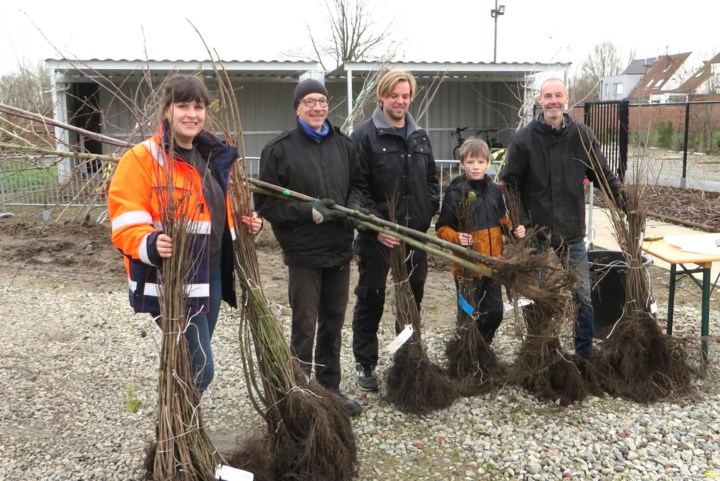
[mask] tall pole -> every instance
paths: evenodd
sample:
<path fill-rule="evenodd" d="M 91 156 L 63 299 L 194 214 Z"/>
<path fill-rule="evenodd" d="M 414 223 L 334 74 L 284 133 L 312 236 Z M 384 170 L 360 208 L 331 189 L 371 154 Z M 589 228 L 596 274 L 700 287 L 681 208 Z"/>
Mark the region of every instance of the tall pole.
<path fill-rule="evenodd" d="M 491 10 L 491 16 L 494 20 L 494 44 L 493 63 L 496 63 L 497 57 L 497 25 L 498 17 L 504 14 L 505 9 L 505 5 L 498 5 L 498 0 L 495 0 L 495 8 Z"/>
<path fill-rule="evenodd" d="M 498 11 L 498 0 L 495 0 L 495 9 L 491 12 L 494 12 L 494 44 L 493 63 L 496 63 L 497 53 L 497 33 Z"/>

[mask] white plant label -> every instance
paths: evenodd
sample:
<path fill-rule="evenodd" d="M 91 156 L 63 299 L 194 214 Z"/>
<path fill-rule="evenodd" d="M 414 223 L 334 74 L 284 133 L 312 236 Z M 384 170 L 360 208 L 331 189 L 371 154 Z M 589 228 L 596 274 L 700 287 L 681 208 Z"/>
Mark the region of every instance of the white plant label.
<path fill-rule="evenodd" d="M 403 330 L 396 337 L 386 348 L 387 352 L 392 355 L 406 342 L 410 339 L 414 331 L 411 324 L 407 324 Z"/>

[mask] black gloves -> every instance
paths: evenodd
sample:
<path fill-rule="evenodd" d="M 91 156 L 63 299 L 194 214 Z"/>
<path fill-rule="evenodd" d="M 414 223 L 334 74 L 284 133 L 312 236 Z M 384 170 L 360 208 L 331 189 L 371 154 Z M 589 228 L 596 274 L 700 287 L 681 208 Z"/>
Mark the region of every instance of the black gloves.
<path fill-rule="evenodd" d="M 335 201 L 331 199 L 319 199 L 312 202 L 312 218 L 314 223 L 319 224 L 329 221 L 340 221 L 347 218 L 346 214 L 337 210 L 330 208 L 335 206 Z"/>
<path fill-rule="evenodd" d="M 365 226 L 360 224 L 358 219 L 351 216 L 347 216 L 344 220 L 344 227 L 349 230 L 367 231 L 369 229 Z"/>
<path fill-rule="evenodd" d="M 351 216 L 347 216 L 344 221 L 344 227 L 348 230 L 352 230 L 365 231 L 369 230 L 363 225 L 361 225 L 359 219 Z M 371 214 L 369 210 L 363 207 L 359 207 L 357 204 L 348 206 L 351 210 L 359 212 L 366 215 L 370 215 Z"/>

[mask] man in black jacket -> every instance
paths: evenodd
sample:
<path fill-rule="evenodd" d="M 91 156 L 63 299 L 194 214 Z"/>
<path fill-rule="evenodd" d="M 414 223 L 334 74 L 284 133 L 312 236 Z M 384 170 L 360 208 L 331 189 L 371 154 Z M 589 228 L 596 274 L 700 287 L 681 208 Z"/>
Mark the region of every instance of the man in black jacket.
<path fill-rule="evenodd" d="M 371 118 L 363 123 L 352 133 L 351 138 L 359 153 L 361 167 L 369 192 L 365 207 L 382 219 L 388 219 L 388 203 L 394 202 L 396 223 L 424 232 L 428 229 L 439 206 L 439 183 L 437 179 L 435 163 L 427 133 L 416 124 L 408 109 L 416 90 L 416 81 L 411 73 L 400 71 L 389 71 L 380 78 L 376 89 L 378 105 Z M 377 381 L 374 372 L 378 359 L 378 343 L 377 332 L 384 308 L 386 281 L 389 269 L 389 250 L 400 244 L 397 239 L 386 234 L 367 231 L 358 233 L 356 244 L 359 261 L 359 280 L 355 289 L 356 301 L 353 316 L 353 348 L 358 374 L 358 385 L 364 390 L 377 390 Z M 424 251 L 407 246 L 408 255 L 407 266 L 410 277 L 409 281 L 418 307 L 422 301 L 427 270 L 427 259 Z"/>
<path fill-rule="evenodd" d="M 578 306 L 577 321 L 575 328 L 575 352 L 586 359 L 591 355 L 594 332 L 594 322 L 585 235 L 585 200 L 583 182 L 586 177 L 601 188 L 607 189 L 618 205 L 622 206 L 621 183 L 609 167 L 593 131 L 585 125 L 576 123 L 565 113 L 568 103 L 567 89 L 560 79 L 550 78 L 542 84 L 539 97 L 542 113 L 527 125 L 514 133 L 508 149 L 505 167 L 500 175 L 508 190 L 518 192 L 521 203 L 521 223 L 526 226 L 539 226 L 545 228 L 537 247 L 543 249 L 549 246 L 555 250 L 567 269 L 572 269 L 578 277 L 579 286 L 572 294 Z"/>
<path fill-rule="evenodd" d="M 363 181 L 356 153 L 350 140 L 328 121 L 328 92 L 321 82 L 308 78 L 297 85 L 294 97 L 297 119 L 296 129 L 282 133 L 266 145 L 261 154 L 259 179 L 319 199 L 312 203 L 255 194 L 255 207 L 269 223 L 282 249 L 289 275 L 288 290 L 292 312 L 291 347 L 309 376 L 314 365 L 317 382 L 336 394 L 351 415 L 359 414 L 363 409 L 357 401 L 346 398 L 340 391 L 341 371 L 340 366 L 341 334 L 348 302 L 350 267 L 352 256 L 353 228 L 349 228 L 344 214 L 332 209 L 333 204 L 359 206 L 363 197 Z M 313 347 L 317 326 L 317 333 L 313 361 Z"/>

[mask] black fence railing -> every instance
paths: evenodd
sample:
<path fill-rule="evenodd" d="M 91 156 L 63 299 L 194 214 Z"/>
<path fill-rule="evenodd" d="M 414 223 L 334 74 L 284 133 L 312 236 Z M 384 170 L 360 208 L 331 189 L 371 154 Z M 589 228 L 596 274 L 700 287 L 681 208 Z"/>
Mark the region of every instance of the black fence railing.
<path fill-rule="evenodd" d="M 608 102 L 590 102 L 573 107 L 569 113 L 576 121 L 588 124 L 595 132 L 612 167 L 621 177 L 643 175 L 646 181 L 662 185 L 713 191 L 720 191 L 720 100 L 661 103 L 630 103 L 626 101 Z M 540 108 L 536 106 L 533 113 L 537 115 Z M 627 117 L 627 129 L 623 126 Z"/>

